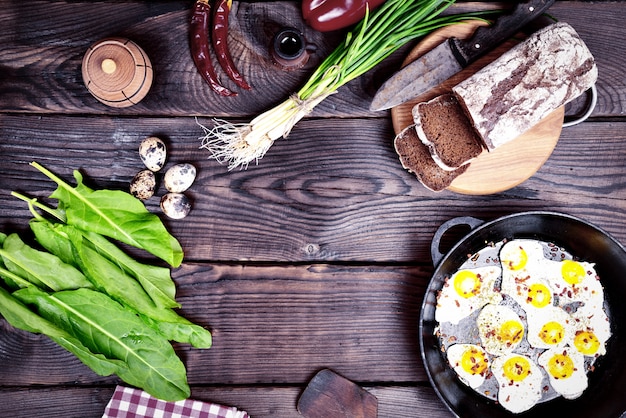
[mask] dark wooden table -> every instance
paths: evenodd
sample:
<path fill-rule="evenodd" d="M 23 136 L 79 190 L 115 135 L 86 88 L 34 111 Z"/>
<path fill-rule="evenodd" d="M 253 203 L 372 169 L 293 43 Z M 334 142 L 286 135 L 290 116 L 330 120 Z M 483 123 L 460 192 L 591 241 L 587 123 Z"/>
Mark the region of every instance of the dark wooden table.
<path fill-rule="evenodd" d="M 623 47 L 625 2 L 557 1 L 549 13 L 573 26 L 589 46 L 599 65 L 598 102 L 589 121 L 563 130 L 555 151 L 537 173 L 519 186 L 494 195 L 478 196 L 429 192 L 401 167 L 392 145 L 394 134 L 389 113 L 367 110 L 377 87 L 397 69 L 411 44 L 322 103 L 284 139 L 278 140 L 258 165 L 230 172 L 199 148 L 202 131 L 196 122 L 210 124 L 212 116 L 243 122 L 280 102 L 299 87 L 325 55 L 342 39 L 343 33 L 320 34 L 302 24 L 298 2 L 235 3 L 231 17 L 231 48 L 254 90 L 229 99 L 213 94 L 194 69 L 188 45 L 188 23 L 192 1 L 2 1 L 0 12 L 0 231 L 26 233 L 31 215 L 23 202 L 9 195 L 14 190 L 34 196 L 46 197 L 55 187 L 27 163 L 37 161 L 70 182 L 72 170 L 80 169 L 94 188 L 127 189 L 132 176 L 143 167 L 136 150 L 141 139 L 156 134 L 169 143 L 169 163 L 192 162 L 198 169 L 198 178 L 189 193 L 194 207 L 187 219 L 164 222 L 186 251 L 183 266 L 173 271 L 183 315 L 213 331 L 215 345 L 206 351 L 175 345 L 186 365 L 193 398 L 236 406 L 256 417 L 297 417 L 296 402 L 308 382 L 320 369 L 330 368 L 367 389 L 379 399 L 379 417 L 447 417 L 451 415 L 430 386 L 420 356 L 417 329 L 422 298 L 433 270 L 429 247 L 436 228 L 450 218 L 468 215 L 486 220 L 528 210 L 559 211 L 582 217 L 626 244 L 626 51 Z M 100 377 L 46 337 L 16 330 L 0 318 L 0 415 L 15 417 L 100 417 L 118 381 L 115 377 Z M 154 64 L 154 85 L 143 102 L 125 109 L 112 109 L 96 101 L 87 91 L 81 79 L 81 60 L 88 47 L 99 39 L 115 35 L 128 37 L 143 47 Z M 318 49 L 304 69 L 288 72 L 272 67 L 266 49 L 273 30 L 282 25 L 301 28 Z M 491 7 L 499 4 L 462 3 L 454 7 Z M 148 209 L 160 214 L 156 196 L 147 202 Z"/>

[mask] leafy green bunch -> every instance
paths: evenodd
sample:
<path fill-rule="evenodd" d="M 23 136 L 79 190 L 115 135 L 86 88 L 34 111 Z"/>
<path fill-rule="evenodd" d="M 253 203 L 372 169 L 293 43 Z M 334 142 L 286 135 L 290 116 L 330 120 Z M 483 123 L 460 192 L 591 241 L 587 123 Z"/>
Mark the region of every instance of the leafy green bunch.
<path fill-rule="evenodd" d="M 16 233 L 8 235 L 0 233 L 0 283 L 0 314 L 14 327 L 31 332 L 44 334 L 69 351 L 98 374 L 104 376 L 115 374 L 127 383 L 141 388 L 156 397 L 165 400 L 181 400 L 190 396 L 185 368 L 169 341 L 188 343 L 198 348 L 208 348 L 213 344 L 210 332 L 179 315 L 174 309 L 180 307 L 175 298 L 175 286 L 169 268 L 142 263 L 131 257 L 116 244 L 116 240 L 146 251 L 177 267 L 182 263 L 183 252 L 179 243 L 166 229 L 159 217 L 149 212 L 142 202 L 125 192 L 113 190 L 94 190 L 84 185 L 82 175 L 75 170 L 76 187 L 71 186 L 36 162 L 31 164 L 59 185 L 50 197 L 59 201 L 56 209 L 14 192 L 14 196 L 26 201 L 34 217 L 29 224 L 41 249 L 27 245 Z M 51 216 L 44 217 L 37 209 Z"/>

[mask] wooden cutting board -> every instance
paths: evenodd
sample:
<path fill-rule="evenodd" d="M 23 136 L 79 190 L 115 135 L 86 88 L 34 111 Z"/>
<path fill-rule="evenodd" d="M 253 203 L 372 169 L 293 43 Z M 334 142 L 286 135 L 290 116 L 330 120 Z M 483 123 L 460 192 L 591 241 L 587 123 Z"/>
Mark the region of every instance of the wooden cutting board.
<path fill-rule="evenodd" d="M 490 152 L 485 151 L 471 163 L 466 172 L 456 178 L 447 189 L 458 193 L 478 195 L 496 193 L 507 190 L 520 184 L 536 173 L 550 156 L 556 145 L 560 136 L 564 115 L 564 107 L 560 107 L 532 128 L 514 140 Z M 445 82 L 413 100 L 391 109 L 392 122 L 396 135 L 403 129 L 413 123 L 411 111 L 414 105 L 450 91 L 453 86 L 464 80 L 497 58 L 517 43 L 512 39 L 490 52 Z M 478 26 L 485 25 L 483 21 L 471 21 L 446 27 L 434 32 L 417 45 L 403 61 L 404 67 L 450 37 L 468 38 Z"/>
<path fill-rule="evenodd" d="M 324 369 L 316 374 L 300 397 L 297 406 L 298 411 L 304 418 L 376 418 L 378 410 L 378 401 L 376 397 L 353 382 L 329 369 Z"/>

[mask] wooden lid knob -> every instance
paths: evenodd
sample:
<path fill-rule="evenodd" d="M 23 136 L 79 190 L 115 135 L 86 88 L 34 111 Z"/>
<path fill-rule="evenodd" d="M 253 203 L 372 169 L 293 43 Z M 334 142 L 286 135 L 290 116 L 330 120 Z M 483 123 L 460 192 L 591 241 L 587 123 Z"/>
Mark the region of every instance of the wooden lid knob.
<path fill-rule="evenodd" d="M 118 108 L 130 106 L 139 102 L 145 97 L 151 86 L 153 78 L 153 71 L 151 63 L 144 51 L 133 41 L 123 38 L 108 38 L 97 42 L 89 48 L 83 59 L 82 66 L 83 81 L 92 95 L 101 102 L 109 106 Z"/>

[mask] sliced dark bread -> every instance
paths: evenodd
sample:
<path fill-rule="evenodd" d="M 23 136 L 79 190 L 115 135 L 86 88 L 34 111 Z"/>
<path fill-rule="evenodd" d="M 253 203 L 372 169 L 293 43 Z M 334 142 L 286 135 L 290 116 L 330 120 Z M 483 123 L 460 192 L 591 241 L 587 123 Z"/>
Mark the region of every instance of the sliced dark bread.
<path fill-rule="evenodd" d="M 418 137 L 429 149 L 433 159 L 443 170 L 454 170 L 470 162 L 483 152 L 483 143 L 472 127 L 471 123 L 455 96 L 450 93 L 438 96 L 430 101 L 417 104 L 412 111 Z"/>
<path fill-rule="evenodd" d="M 448 187 L 454 179 L 467 170 L 468 165 L 465 165 L 455 170 L 444 170 L 434 161 L 427 146 L 421 142 L 418 136 L 414 125 L 410 125 L 399 133 L 395 138 L 394 145 L 403 167 L 409 171 L 415 174 L 419 181 L 427 188 L 436 192 L 441 191 Z"/>

